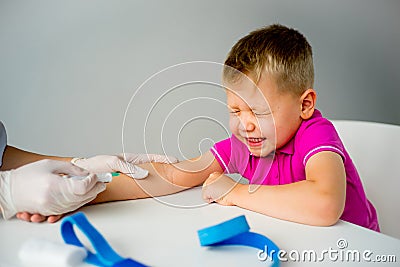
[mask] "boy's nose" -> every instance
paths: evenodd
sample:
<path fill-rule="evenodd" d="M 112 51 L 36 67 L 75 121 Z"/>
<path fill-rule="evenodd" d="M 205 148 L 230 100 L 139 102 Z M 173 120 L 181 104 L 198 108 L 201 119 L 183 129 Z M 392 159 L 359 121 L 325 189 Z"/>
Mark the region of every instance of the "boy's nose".
<path fill-rule="evenodd" d="M 254 119 L 247 115 L 248 116 L 242 116 L 240 126 L 241 129 L 240 130 L 248 132 L 254 131 L 256 127 L 255 124 Z"/>
<path fill-rule="evenodd" d="M 246 125 L 246 131 L 249 132 L 254 131 L 255 127 L 255 126 L 252 122 L 248 122 Z"/>

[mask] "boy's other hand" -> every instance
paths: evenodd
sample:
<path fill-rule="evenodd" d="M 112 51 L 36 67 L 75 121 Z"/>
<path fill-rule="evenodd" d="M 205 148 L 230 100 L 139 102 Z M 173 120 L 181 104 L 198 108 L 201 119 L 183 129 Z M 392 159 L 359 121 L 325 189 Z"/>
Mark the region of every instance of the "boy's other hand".
<path fill-rule="evenodd" d="M 229 206 L 234 205 L 231 199 L 231 193 L 234 188 L 239 184 L 233 180 L 229 177 L 217 172 L 213 172 L 204 183 L 202 189 L 202 196 L 204 200 L 209 203 L 216 202 L 222 205 Z"/>

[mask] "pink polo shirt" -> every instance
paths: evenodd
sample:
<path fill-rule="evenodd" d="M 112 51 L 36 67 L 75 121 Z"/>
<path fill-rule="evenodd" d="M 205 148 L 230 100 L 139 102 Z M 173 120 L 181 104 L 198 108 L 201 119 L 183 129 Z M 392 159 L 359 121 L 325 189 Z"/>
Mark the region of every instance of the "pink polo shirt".
<path fill-rule="evenodd" d="M 281 185 L 301 181 L 306 179 L 305 168 L 307 162 L 311 156 L 322 151 L 331 151 L 339 154 L 343 160 L 346 173 L 346 198 L 345 207 L 341 219 L 379 232 L 379 227 L 377 217 L 376 210 L 366 197 L 359 175 L 351 159 L 331 122 L 323 117 L 319 111 L 315 110 L 314 114 L 310 119 L 303 121 L 294 137 L 283 147 L 275 151 L 274 157 L 270 156 L 266 157 L 258 157 L 251 155 L 245 144 L 240 141 L 233 135 L 228 139 L 216 143 L 210 150 L 226 173 L 238 173 L 249 180 L 250 184 L 274 185 Z"/>

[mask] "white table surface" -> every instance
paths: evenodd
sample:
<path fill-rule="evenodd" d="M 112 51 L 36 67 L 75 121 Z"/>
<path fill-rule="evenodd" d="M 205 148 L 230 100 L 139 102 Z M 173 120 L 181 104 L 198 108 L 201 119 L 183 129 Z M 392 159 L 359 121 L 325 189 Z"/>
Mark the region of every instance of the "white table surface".
<path fill-rule="evenodd" d="M 97 228 L 120 255 L 130 257 L 150 266 L 268 266 L 268 263 L 258 260 L 258 249 L 238 246 L 211 248 L 200 247 L 196 230 L 216 224 L 240 215 L 245 215 L 252 231 L 265 235 L 276 243 L 281 249 L 293 254 L 295 249 L 300 254 L 307 250 L 315 250 L 318 256 L 325 250 L 336 250 L 338 254 L 351 250 L 356 250 L 360 252 L 361 262 L 354 262 L 352 256 L 348 262 L 345 255 L 343 260 L 330 260 L 329 256 L 325 253 L 324 265 L 361 266 L 400 266 L 400 240 L 342 221 L 331 227 L 314 227 L 280 220 L 249 211 L 236 207 L 226 207 L 216 204 L 204 204 L 201 198 L 201 188 L 195 188 L 178 194 L 155 199 L 147 199 L 107 203 L 81 208 L 93 225 Z M 0 266 L 22 266 L 17 255 L 21 245 L 27 238 L 42 238 L 53 241 L 62 242 L 60 231 L 60 222 L 53 224 L 44 223 L 36 224 L 13 219 L 9 221 L 0 220 Z M 371 251 L 370 259 L 374 259 L 379 255 L 395 255 L 397 263 L 380 263 L 366 262 L 362 259 L 362 255 L 365 250 Z M 299 266 L 322 265 L 322 263 L 312 263 L 308 261 L 292 262 L 287 254 L 288 262 L 282 263 L 281 266 Z M 344 249 L 339 249 L 336 242 L 340 239 L 346 239 L 348 246 Z M 80 239 L 83 243 L 88 244 L 88 240 Z M 92 266 L 83 263 L 81 266 Z"/>

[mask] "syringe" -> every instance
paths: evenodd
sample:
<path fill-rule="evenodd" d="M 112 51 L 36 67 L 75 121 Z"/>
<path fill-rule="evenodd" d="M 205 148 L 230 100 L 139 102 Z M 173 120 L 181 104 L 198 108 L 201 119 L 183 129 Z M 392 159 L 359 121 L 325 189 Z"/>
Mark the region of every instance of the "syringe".
<path fill-rule="evenodd" d="M 99 182 L 101 182 L 108 183 L 112 181 L 112 177 L 117 176 L 119 176 L 119 173 L 117 172 L 107 172 L 105 173 L 97 173 L 96 175 L 97 177 Z M 64 175 L 61 177 L 66 178 L 78 180 L 81 180 L 86 178 L 88 176 L 74 176 Z"/>

